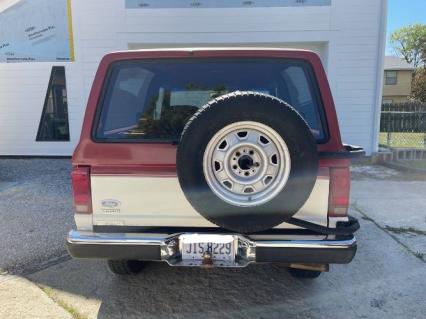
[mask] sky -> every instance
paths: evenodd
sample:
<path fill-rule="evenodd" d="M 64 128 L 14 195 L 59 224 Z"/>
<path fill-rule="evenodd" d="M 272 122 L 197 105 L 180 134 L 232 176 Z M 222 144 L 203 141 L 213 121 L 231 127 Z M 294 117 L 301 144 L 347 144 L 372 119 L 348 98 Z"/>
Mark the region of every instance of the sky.
<path fill-rule="evenodd" d="M 401 27 L 410 24 L 421 23 L 426 24 L 426 0 L 388 0 L 388 10 L 387 33 L 387 42 L 389 39 L 389 37 L 392 32 Z M 386 53 L 388 55 L 394 55 L 392 50 L 387 44 Z"/>

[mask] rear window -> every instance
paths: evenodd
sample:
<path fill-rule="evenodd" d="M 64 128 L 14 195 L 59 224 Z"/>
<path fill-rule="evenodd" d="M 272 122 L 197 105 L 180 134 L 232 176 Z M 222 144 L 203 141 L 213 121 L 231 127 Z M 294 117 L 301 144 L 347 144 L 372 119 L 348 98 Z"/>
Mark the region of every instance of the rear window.
<path fill-rule="evenodd" d="M 311 68 L 308 63 L 291 60 L 273 59 L 219 59 L 215 60 L 193 59 L 172 60 L 127 61 L 113 64 L 110 70 L 99 109 L 98 119 L 94 129 L 95 140 L 120 141 L 177 141 L 188 119 L 201 107 L 212 99 L 237 90 L 244 91 L 256 91 L 277 97 L 292 105 L 305 118 L 318 142 L 326 138 L 323 122 L 321 101 Z"/>

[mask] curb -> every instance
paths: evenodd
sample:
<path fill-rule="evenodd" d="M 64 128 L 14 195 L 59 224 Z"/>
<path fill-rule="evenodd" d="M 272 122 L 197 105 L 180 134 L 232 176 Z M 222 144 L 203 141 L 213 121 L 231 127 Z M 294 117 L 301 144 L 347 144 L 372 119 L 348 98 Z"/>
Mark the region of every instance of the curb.
<path fill-rule="evenodd" d="M 412 173 L 416 173 L 425 174 L 426 176 L 426 169 L 415 168 L 411 167 L 396 163 L 397 162 L 383 162 L 382 165 L 396 170 Z"/>
<path fill-rule="evenodd" d="M 72 319 L 72 315 L 53 301 L 33 282 L 25 278 L 12 275 L 5 275 L 2 281 L 0 281 L 0 318 L 5 319 L 19 318 L 28 319 L 36 318 L 57 319 Z"/>

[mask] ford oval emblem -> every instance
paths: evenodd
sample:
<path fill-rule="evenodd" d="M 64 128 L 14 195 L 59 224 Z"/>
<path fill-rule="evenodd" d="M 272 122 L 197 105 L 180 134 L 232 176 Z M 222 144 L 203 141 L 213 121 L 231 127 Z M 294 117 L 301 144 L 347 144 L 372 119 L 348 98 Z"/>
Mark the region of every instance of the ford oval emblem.
<path fill-rule="evenodd" d="M 120 206 L 121 204 L 121 202 L 117 200 L 111 199 L 105 199 L 107 200 L 103 200 L 101 203 L 103 207 L 111 208 L 115 208 Z"/>

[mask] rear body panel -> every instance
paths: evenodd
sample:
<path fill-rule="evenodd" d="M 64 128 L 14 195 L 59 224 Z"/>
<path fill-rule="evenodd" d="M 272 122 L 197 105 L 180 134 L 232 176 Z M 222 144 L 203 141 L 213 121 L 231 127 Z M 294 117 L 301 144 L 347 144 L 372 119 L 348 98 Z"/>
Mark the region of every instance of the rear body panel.
<path fill-rule="evenodd" d="M 91 175 L 93 213 L 93 224 L 101 226 L 109 225 L 120 226 L 145 226 L 174 227 L 216 227 L 214 225 L 195 211 L 185 197 L 179 185 L 177 177 L 149 177 L 137 176 Z M 329 181 L 324 177 L 318 178 L 310 197 L 295 217 L 325 226 L 327 226 L 328 195 Z M 109 199 L 119 202 L 119 206 L 112 209 L 102 205 L 102 202 Z M 276 227 L 281 228 L 295 227 L 284 223 Z"/>
<path fill-rule="evenodd" d="M 89 224 L 101 226 L 119 226 L 216 227 L 195 211 L 185 197 L 179 185 L 176 175 L 176 146 L 171 143 L 131 143 L 95 142 L 92 137 L 93 127 L 109 66 L 114 62 L 140 59 L 183 58 L 187 59 L 227 57 L 238 58 L 248 57 L 281 58 L 303 60 L 311 65 L 317 81 L 326 119 L 328 140 L 318 145 L 318 152 L 340 152 L 344 150 L 341 140 L 333 101 L 325 72 L 318 56 L 312 52 L 299 50 L 255 49 L 186 49 L 182 50 L 149 50 L 113 53 L 106 56 L 102 59 L 91 90 L 82 131 L 80 142 L 73 155 L 73 166 L 90 166 L 93 215 L 89 217 L 85 215 L 76 215 L 78 229 L 89 229 Z M 348 167 L 349 163 L 346 159 L 321 160 L 319 175 L 310 197 L 294 217 L 324 226 L 335 224 L 328 216 L 329 182 L 329 169 L 335 167 Z M 114 208 L 103 205 L 110 200 L 117 204 Z M 275 228 L 298 228 L 284 223 Z"/>

